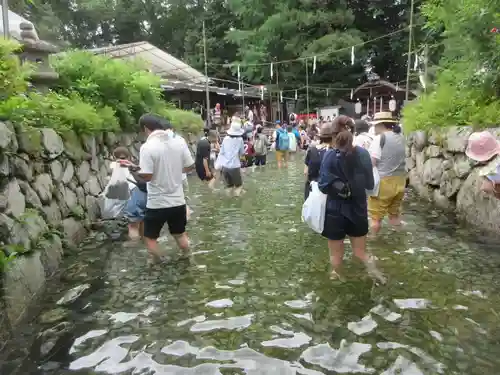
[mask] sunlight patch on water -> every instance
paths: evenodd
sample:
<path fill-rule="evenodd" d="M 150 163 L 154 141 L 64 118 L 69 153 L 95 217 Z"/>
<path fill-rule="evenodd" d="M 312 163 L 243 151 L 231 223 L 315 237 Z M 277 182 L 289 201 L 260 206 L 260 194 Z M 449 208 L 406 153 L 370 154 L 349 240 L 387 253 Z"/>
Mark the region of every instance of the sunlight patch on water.
<path fill-rule="evenodd" d="M 320 366 L 326 370 L 341 373 L 366 373 L 370 374 L 375 372 L 375 369 L 367 367 L 359 363 L 360 356 L 370 351 L 371 349 L 371 344 L 357 343 L 347 344 L 346 340 L 342 340 L 338 350 L 332 348 L 329 343 L 316 345 L 305 350 L 301 357 L 308 363 Z"/>

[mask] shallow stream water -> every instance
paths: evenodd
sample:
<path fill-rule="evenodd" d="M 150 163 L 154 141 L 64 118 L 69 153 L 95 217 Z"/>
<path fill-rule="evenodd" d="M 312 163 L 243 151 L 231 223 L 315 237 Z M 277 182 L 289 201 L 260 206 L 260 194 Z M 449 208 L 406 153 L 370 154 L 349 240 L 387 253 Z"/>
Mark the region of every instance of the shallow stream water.
<path fill-rule="evenodd" d="M 65 259 L 60 282 L 49 286 L 40 304 L 41 314 L 20 330 L 20 338 L 7 345 L 9 349 L 1 374 L 65 375 L 100 374 L 214 375 L 227 374 L 312 375 L 346 373 L 396 375 L 442 374 L 497 375 L 500 371 L 500 254 L 494 240 L 483 238 L 458 224 L 429 205 L 410 196 L 405 203 L 405 229 L 399 233 L 386 228 L 379 237 L 369 242 L 369 248 L 379 259 L 379 265 L 390 279 L 386 286 L 375 285 L 348 250 L 345 261 L 346 283 L 329 280 L 329 263 L 325 240 L 305 227 L 300 218 L 303 182 L 301 160 L 295 160 L 286 171 L 271 165 L 261 170 L 245 172 L 246 196 L 236 199 L 226 198 L 222 191 L 212 193 L 194 178 L 190 179 L 189 203 L 194 210 L 189 229 L 194 255 L 194 263 L 179 260 L 159 268 L 147 267 L 145 249 L 123 246 L 121 240 L 85 243 L 80 252 Z M 175 253 L 172 239 L 164 242 L 166 250 Z"/>

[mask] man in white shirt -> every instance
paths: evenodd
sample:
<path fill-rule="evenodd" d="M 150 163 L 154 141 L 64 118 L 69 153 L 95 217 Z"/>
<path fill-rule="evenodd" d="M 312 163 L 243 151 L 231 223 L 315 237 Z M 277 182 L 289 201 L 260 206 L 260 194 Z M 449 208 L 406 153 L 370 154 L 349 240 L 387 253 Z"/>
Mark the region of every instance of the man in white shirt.
<path fill-rule="evenodd" d="M 194 162 L 187 144 L 183 138 L 175 135 L 172 129 L 172 125 L 158 115 L 147 114 L 140 117 L 139 124 L 143 128 L 148 137 L 145 143 L 141 146 L 139 164 L 140 169 L 138 173 L 144 180 L 148 181 L 147 188 L 148 192 L 144 225 L 144 235 L 146 244 L 150 254 L 156 262 L 162 262 L 162 256 L 158 248 L 157 240 L 165 222 L 168 226 L 170 234 L 174 237 L 179 247 L 185 255 L 189 255 L 189 240 L 186 232 L 187 210 L 183 187 L 183 174 L 194 167 Z"/>

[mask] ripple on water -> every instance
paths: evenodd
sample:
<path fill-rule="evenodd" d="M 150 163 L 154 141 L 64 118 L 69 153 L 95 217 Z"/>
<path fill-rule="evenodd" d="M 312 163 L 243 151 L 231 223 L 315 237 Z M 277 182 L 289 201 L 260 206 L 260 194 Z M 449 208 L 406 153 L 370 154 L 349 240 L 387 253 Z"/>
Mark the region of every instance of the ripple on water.
<path fill-rule="evenodd" d="M 70 370 L 78 370 L 94 368 L 95 372 L 103 372 L 109 374 L 118 374 L 133 370 L 133 374 L 146 373 L 152 373 L 158 375 L 194 375 L 198 374 L 211 375 L 221 375 L 220 369 L 230 369 L 241 370 L 248 374 L 254 374 L 257 368 L 259 374 L 308 375 L 325 375 L 321 372 L 308 369 L 299 363 L 282 360 L 268 357 L 250 348 L 245 347 L 232 351 L 220 350 L 213 347 L 208 347 L 201 349 L 192 346 L 188 343 L 183 341 L 177 341 L 163 348 L 161 352 L 165 354 L 180 357 L 187 355 L 193 355 L 196 359 L 223 362 L 227 363 L 205 363 L 192 367 L 185 367 L 159 364 L 153 359 L 153 355 L 148 353 L 143 350 L 133 353 L 120 345 L 135 343 L 139 336 L 123 336 L 108 341 L 91 354 L 76 360 L 69 365 Z M 133 354 L 129 361 L 124 361 L 129 355 Z"/>
<path fill-rule="evenodd" d="M 254 314 L 248 314 L 248 315 L 232 317 L 226 319 L 216 320 L 210 320 L 194 324 L 189 331 L 193 332 L 205 332 L 217 330 L 242 330 L 247 328 L 251 325 Z"/>
<path fill-rule="evenodd" d="M 347 344 L 346 340 L 342 340 L 338 350 L 332 348 L 328 343 L 324 344 L 320 344 L 309 348 L 304 351 L 301 357 L 307 362 L 321 367 L 327 370 L 342 373 L 374 373 L 376 369 L 367 367 L 359 363 L 360 356 L 370 351 L 372 345 L 354 342 L 356 343 Z"/>
<path fill-rule="evenodd" d="M 382 305 L 377 305 L 370 310 L 370 314 L 371 313 L 375 314 L 390 322 L 395 322 L 399 320 L 402 316 L 401 314 L 394 312 L 391 311 Z"/>
<path fill-rule="evenodd" d="M 132 313 L 120 312 L 110 315 L 109 320 L 113 321 L 115 323 L 126 323 L 137 318 L 141 316 L 148 317 L 151 313 L 155 311 L 155 308 L 151 306 L 146 309 L 142 312 L 138 313 Z"/>
<path fill-rule="evenodd" d="M 422 371 L 417 367 L 417 365 L 404 357 L 400 355 L 396 360 L 391 367 L 382 373 L 380 375 L 424 375 Z"/>
<path fill-rule="evenodd" d="M 72 346 L 69 351 L 69 354 L 72 354 L 76 352 L 78 347 L 84 343 L 86 341 L 93 338 L 99 337 L 104 335 L 109 332 L 106 330 L 94 330 L 90 331 L 86 334 L 76 339 L 75 340 Z"/>
<path fill-rule="evenodd" d="M 378 324 L 373 319 L 371 315 L 367 315 L 359 321 L 357 322 L 349 322 L 347 326 L 349 330 L 356 334 L 360 336 L 363 335 L 370 333 L 377 328 Z"/>
<path fill-rule="evenodd" d="M 295 309 L 304 309 L 310 306 L 311 301 L 297 300 L 293 300 L 291 301 L 285 301 L 284 304 L 289 307 Z"/>
<path fill-rule="evenodd" d="M 418 298 L 410 298 L 406 299 L 395 299 L 393 300 L 397 307 L 401 309 L 424 309 L 430 306 L 430 301 L 426 299 Z"/>

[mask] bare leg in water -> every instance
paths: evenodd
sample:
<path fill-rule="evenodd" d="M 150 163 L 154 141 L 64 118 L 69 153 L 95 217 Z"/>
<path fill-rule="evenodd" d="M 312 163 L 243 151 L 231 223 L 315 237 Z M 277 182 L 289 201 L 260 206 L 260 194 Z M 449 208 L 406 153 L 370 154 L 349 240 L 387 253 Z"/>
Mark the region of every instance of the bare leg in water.
<path fill-rule="evenodd" d="M 386 279 L 381 272 L 377 269 L 374 258 L 367 254 L 366 249 L 366 235 L 361 237 L 350 237 L 351 244 L 354 256 L 361 260 L 366 267 L 369 275 L 373 278 L 384 284 L 386 283 Z"/>
<path fill-rule="evenodd" d="M 343 261 L 344 251 L 344 240 L 328 240 L 328 246 L 330 254 L 330 261 L 332 270 L 330 276 L 331 279 L 341 279 L 340 273 Z"/>

